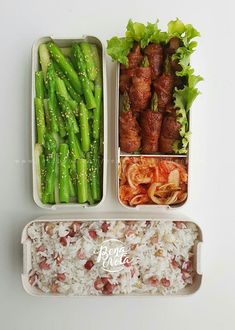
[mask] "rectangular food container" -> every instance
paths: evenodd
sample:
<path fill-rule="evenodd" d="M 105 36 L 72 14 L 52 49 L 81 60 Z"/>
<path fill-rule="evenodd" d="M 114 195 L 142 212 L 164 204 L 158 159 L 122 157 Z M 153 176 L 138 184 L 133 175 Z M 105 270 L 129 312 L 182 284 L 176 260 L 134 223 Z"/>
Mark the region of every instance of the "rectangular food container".
<path fill-rule="evenodd" d="M 91 219 L 71 218 L 71 216 L 62 216 L 56 219 L 50 216 L 49 216 L 34 220 L 27 224 L 22 231 L 21 242 L 23 246 L 23 266 L 22 283 L 24 288 L 27 293 L 33 296 L 64 296 L 68 296 L 63 294 L 53 293 L 45 293 L 39 289 L 30 285 L 29 280 L 29 273 L 32 267 L 32 257 L 31 242 L 32 242 L 27 233 L 29 226 L 36 223 L 43 223 L 52 224 L 56 222 L 70 222 L 77 221 L 88 222 L 97 221 L 101 223 L 107 220 L 111 222 L 115 220 L 118 221 L 126 221 L 127 218 L 129 222 L 142 221 L 147 225 L 146 220 L 155 221 L 163 221 L 164 223 L 168 222 L 179 221 L 179 217 L 174 216 L 176 215 L 164 215 L 158 219 L 152 217 L 146 218 L 141 218 L 137 215 L 134 219 L 128 215 L 121 217 L 114 215 L 108 214 L 105 220 L 95 219 Z M 195 273 L 192 284 L 185 287 L 176 293 L 172 294 L 168 294 L 167 296 L 184 296 L 195 293 L 201 286 L 202 278 L 201 256 L 202 250 L 202 240 L 203 242 L 202 232 L 199 226 L 190 220 L 183 216 L 180 219 L 184 220 L 187 223 L 192 223 L 197 226 L 198 235 L 192 250 L 194 256 L 192 261 Z M 150 294 L 148 293 L 136 294 L 119 294 L 114 296 L 163 296 L 160 294 Z M 89 294 L 84 296 L 90 296 Z"/>
<path fill-rule="evenodd" d="M 75 210 L 79 208 L 95 207 L 99 205 L 104 201 L 106 193 L 107 167 L 107 99 L 106 76 L 106 67 L 105 52 L 104 47 L 101 41 L 97 38 L 93 36 L 71 37 L 64 37 L 62 38 L 49 36 L 47 37 L 42 37 L 35 41 L 32 48 L 32 78 L 31 101 L 31 123 L 32 145 L 32 163 L 33 185 L 33 198 L 36 204 L 41 208 L 54 210 L 59 209 L 63 209 L 72 208 Z M 103 81 L 103 142 L 103 174 L 102 183 L 103 181 L 102 192 L 103 194 L 100 202 L 94 205 L 73 203 L 63 204 L 64 203 L 56 204 L 43 204 L 40 199 L 38 194 L 37 181 L 36 171 L 35 167 L 35 163 L 34 148 L 36 140 L 35 110 L 34 109 L 35 87 L 35 73 L 39 68 L 39 64 L 38 49 L 40 44 L 48 42 L 49 41 L 53 41 L 60 47 L 69 47 L 74 42 L 80 42 L 84 41 L 95 44 L 100 51 L 101 57 Z"/>
<path fill-rule="evenodd" d="M 115 136 L 116 164 L 117 165 L 116 172 L 116 188 L 118 200 L 121 205 L 128 209 L 139 209 L 143 208 L 146 209 L 157 208 L 162 210 L 166 210 L 172 208 L 178 208 L 182 206 L 187 202 L 188 198 L 189 186 L 190 182 L 189 178 L 190 168 L 190 148 L 188 148 L 188 153 L 183 155 L 177 154 L 135 154 L 122 152 L 120 148 L 119 141 L 119 115 L 120 109 L 122 105 L 122 101 L 120 95 L 119 88 L 120 68 L 120 64 L 116 62 L 115 78 L 116 86 L 115 91 L 116 89 L 115 100 Z M 124 157 L 138 157 L 157 158 L 162 160 L 170 158 L 173 160 L 178 160 L 185 161 L 187 168 L 188 181 L 187 184 L 187 195 L 186 199 L 182 202 L 174 205 L 168 205 L 146 204 L 142 204 L 134 206 L 130 206 L 123 203 L 120 198 L 119 170 L 121 158 Z M 191 112 L 190 110 L 189 117 L 189 126 L 190 124 Z"/>

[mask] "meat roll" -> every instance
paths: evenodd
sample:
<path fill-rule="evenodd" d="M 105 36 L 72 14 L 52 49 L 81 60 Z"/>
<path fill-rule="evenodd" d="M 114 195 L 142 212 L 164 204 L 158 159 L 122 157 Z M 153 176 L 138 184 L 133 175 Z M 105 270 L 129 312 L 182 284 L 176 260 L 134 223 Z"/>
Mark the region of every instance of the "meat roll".
<path fill-rule="evenodd" d="M 121 69 L 120 76 L 119 85 L 120 91 L 123 95 L 124 92 L 129 92 L 130 87 L 131 83 L 131 79 L 134 74 L 134 70 L 133 69 L 137 68 L 140 63 L 141 63 L 143 59 L 143 55 L 141 53 L 141 49 L 139 44 L 137 43 L 135 43 L 133 47 L 128 56 L 128 65 L 127 69 L 124 65 L 121 65 Z"/>
<path fill-rule="evenodd" d="M 142 133 L 142 153 L 147 154 L 151 154 L 155 153 L 159 151 L 159 148 L 158 143 L 161 131 L 162 120 L 163 116 L 161 112 L 158 111 L 157 104 L 157 98 L 155 93 L 152 100 L 152 102 L 151 109 L 146 110 L 142 112 L 140 118 L 140 122 Z"/>
<path fill-rule="evenodd" d="M 162 72 L 163 62 L 164 58 L 163 47 L 159 44 L 149 44 L 144 50 L 145 55 L 147 55 L 151 69 L 152 76 L 152 80 L 154 80 L 158 78 Z"/>
<path fill-rule="evenodd" d="M 161 152 L 166 153 L 173 153 L 173 149 L 172 149 L 174 142 L 180 138 L 180 129 L 181 125 L 177 121 L 176 110 L 173 108 L 169 109 L 168 108 L 168 112 L 165 116 L 162 123 L 161 133 L 160 137 L 159 148 Z"/>
<path fill-rule="evenodd" d="M 131 85 L 129 93 L 130 101 L 132 109 L 137 112 L 140 112 L 148 107 L 151 97 L 151 68 L 148 66 L 144 66 L 149 62 L 144 62 L 143 66 L 135 69 L 135 75 L 133 76 Z"/>
<path fill-rule="evenodd" d="M 161 75 L 159 79 L 158 79 L 153 83 L 154 89 L 157 94 L 158 98 L 158 107 L 160 110 L 164 110 L 164 108 L 172 102 L 174 85 L 174 76 L 170 74 L 165 73 Z"/>
<path fill-rule="evenodd" d="M 135 73 L 134 71 L 136 71 L 133 69 L 124 69 L 123 71 L 122 69 L 119 80 L 119 85 L 120 93 L 123 94 L 126 92 L 129 93 L 130 88 L 131 84 L 131 79 Z"/>
<path fill-rule="evenodd" d="M 142 56 L 140 45 L 137 43 L 135 43 L 132 49 L 128 55 L 128 69 L 130 69 L 135 68 L 139 66 L 143 59 L 143 54 Z"/>
<path fill-rule="evenodd" d="M 127 93 L 125 93 L 124 96 L 123 104 L 123 108 L 120 114 L 119 121 L 120 143 L 120 147 L 122 151 L 129 153 L 137 151 L 140 149 L 141 143 L 140 127 L 135 116 L 131 110 L 130 108 L 129 99 Z"/>

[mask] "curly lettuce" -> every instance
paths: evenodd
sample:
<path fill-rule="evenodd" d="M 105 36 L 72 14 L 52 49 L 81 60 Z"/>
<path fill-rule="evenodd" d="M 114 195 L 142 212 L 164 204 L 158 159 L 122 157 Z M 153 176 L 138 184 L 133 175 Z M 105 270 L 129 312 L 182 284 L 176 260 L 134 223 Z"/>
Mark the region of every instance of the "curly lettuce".
<path fill-rule="evenodd" d="M 181 139 L 176 141 L 173 146 L 173 151 L 178 154 L 183 154 L 187 153 L 189 141 L 190 134 L 189 127 L 189 111 L 191 107 L 193 102 L 200 93 L 198 89 L 195 87 L 197 83 L 204 79 L 200 76 L 194 75 L 194 69 L 190 65 L 190 55 L 194 52 L 197 42 L 191 40 L 200 36 L 200 33 L 190 24 L 185 25 L 184 23 L 177 18 L 176 20 L 168 23 L 168 32 L 169 38 L 176 36 L 181 39 L 182 46 L 178 48 L 176 52 L 173 56 L 173 59 L 177 60 L 181 66 L 181 71 L 177 72 L 177 76 L 186 77 L 187 83 L 183 89 L 175 89 L 174 94 L 174 104 L 176 108 L 177 120 L 181 124 L 180 133 Z"/>
<path fill-rule="evenodd" d="M 175 98 L 174 104 L 176 109 L 177 120 L 181 125 L 180 132 L 181 140 L 176 141 L 173 146 L 173 151 L 179 154 L 183 154 L 187 153 L 189 141 L 190 134 L 189 127 L 189 111 L 191 108 L 193 102 L 200 93 L 198 89 L 195 87 L 198 82 L 202 80 L 202 77 L 191 74 L 188 77 L 188 84 L 182 89 L 175 89 L 174 96 L 174 100 Z"/>

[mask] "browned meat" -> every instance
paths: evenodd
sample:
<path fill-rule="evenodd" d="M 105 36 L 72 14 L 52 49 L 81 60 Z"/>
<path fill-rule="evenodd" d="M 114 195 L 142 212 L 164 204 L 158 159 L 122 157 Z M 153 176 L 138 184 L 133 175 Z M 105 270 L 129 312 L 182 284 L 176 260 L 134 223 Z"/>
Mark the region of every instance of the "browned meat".
<path fill-rule="evenodd" d="M 182 42 L 181 41 L 178 37 L 172 37 L 169 41 L 166 47 L 166 53 L 167 55 L 171 55 L 175 53 L 178 48 L 180 47 Z"/>
<path fill-rule="evenodd" d="M 119 82 L 119 89 L 121 94 L 123 94 L 125 92 L 129 92 L 130 84 L 130 78 L 127 74 L 126 72 L 122 72 L 120 75 Z"/>
<path fill-rule="evenodd" d="M 122 111 L 119 118 L 120 128 L 119 130 L 120 134 L 120 146 L 121 150 L 128 153 L 138 151 L 141 145 L 140 127 L 138 123 L 136 118 L 132 112 L 133 111 L 128 111 L 126 112 Z"/>
<path fill-rule="evenodd" d="M 150 44 L 144 49 L 144 53 L 147 55 L 151 69 L 152 73 L 152 80 L 153 80 L 159 77 L 159 76 L 162 72 L 163 60 L 164 59 L 163 48 L 160 44 Z"/>
<path fill-rule="evenodd" d="M 139 112 L 147 108 L 149 104 L 149 102 L 151 98 L 151 68 L 149 67 L 139 67 L 135 69 L 135 74 L 132 79 L 132 83 L 130 89 L 129 95 L 132 109 L 137 112 Z"/>
<path fill-rule="evenodd" d="M 175 141 L 174 139 L 170 139 L 165 137 L 161 135 L 160 138 L 159 142 L 159 146 L 160 152 L 167 154 L 169 154 L 173 153 L 173 149 L 172 149 L 174 141 Z"/>
<path fill-rule="evenodd" d="M 173 144 L 176 140 L 180 138 L 180 129 L 181 125 L 177 122 L 176 111 L 175 109 L 171 108 L 167 110 L 169 111 L 165 116 L 163 120 L 161 131 L 160 142 L 160 151 L 164 153 L 173 153 L 172 148 Z"/>
<path fill-rule="evenodd" d="M 179 130 L 181 126 L 177 121 L 175 115 L 170 114 L 165 116 L 163 122 L 162 126 L 162 130 L 161 134 L 165 137 L 173 139 L 179 139 L 180 137 Z"/>
<path fill-rule="evenodd" d="M 174 81 L 174 77 L 173 75 L 164 73 L 164 74 L 161 75 L 160 78 L 155 81 L 154 81 L 153 85 L 158 97 L 158 105 L 159 109 L 163 110 L 169 103 L 171 103 L 173 97 Z"/>
<path fill-rule="evenodd" d="M 185 84 L 185 77 L 176 76 L 175 74 L 174 79 L 174 87 L 178 88 L 179 89 L 183 89 Z"/>
<path fill-rule="evenodd" d="M 139 44 L 135 43 L 133 47 L 128 56 L 128 68 L 127 68 L 123 65 L 120 66 L 120 74 L 119 85 L 120 91 L 123 95 L 124 92 L 129 92 L 130 87 L 131 83 L 131 77 L 135 74 L 134 69 L 137 68 L 143 59 L 143 55 L 141 53 L 141 49 Z"/>
<path fill-rule="evenodd" d="M 141 63 L 143 59 L 143 55 L 142 55 L 140 46 L 137 42 L 133 47 L 131 51 L 128 55 L 128 69 L 130 69 L 138 67 L 140 63 Z"/>
<path fill-rule="evenodd" d="M 139 44 L 137 43 L 135 43 L 133 47 L 129 53 L 127 57 L 128 57 L 128 66 L 126 67 L 125 65 L 121 64 L 120 67 L 121 72 L 126 69 L 131 69 L 135 68 L 139 66 L 143 59 L 143 56 L 141 52 L 141 48 Z"/>
<path fill-rule="evenodd" d="M 162 113 L 158 112 L 155 112 L 151 110 L 146 110 L 141 113 L 140 122 L 141 127 L 142 131 L 142 153 L 148 154 L 152 154 L 157 152 L 159 149 L 158 143 L 161 130 L 162 120 Z"/>
<path fill-rule="evenodd" d="M 131 77 L 133 77 L 135 69 L 124 69 L 122 70 L 121 71 L 119 81 L 119 87 L 121 94 L 125 94 L 123 93 L 128 92 L 129 94 L 129 90 L 131 85 Z"/>
<path fill-rule="evenodd" d="M 170 59 L 170 69 L 171 73 L 175 73 L 174 74 L 178 71 L 181 71 L 182 69 L 181 65 L 179 64 L 177 60 L 174 60 Z"/>

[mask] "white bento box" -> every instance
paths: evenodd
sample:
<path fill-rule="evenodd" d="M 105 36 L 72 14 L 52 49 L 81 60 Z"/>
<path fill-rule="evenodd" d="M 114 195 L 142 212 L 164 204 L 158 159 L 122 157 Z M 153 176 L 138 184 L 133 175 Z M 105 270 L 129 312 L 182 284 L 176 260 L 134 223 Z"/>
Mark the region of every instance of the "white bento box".
<path fill-rule="evenodd" d="M 84 208 L 95 207 L 99 205 L 104 201 L 106 193 L 107 173 L 107 99 L 106 76 L 106 67 L 105 50 L 103 45 L 101 41 L 97 38 L 93 36 L 85 36 L 79 37 L 62 37 L 64 38 L 56 37 L 42 37 L 35 41 L 32 48 L 32 72 L 31 107 L 31 123 L 32 145 L 32 162 L 33 184 L 33 198 L 36 204 L 40 207 L 44 209 L 48 209 L 52 210 L 72 208 L 74 210 L 78 209 L 82 207 Z M 60 47 L 69 47 L 73 42 L 77 42 L 86 41 L 95 44 L 98 48 L 102 57 L 102 61 L 103 91 L 103 142 L 103 157 L 102 198 L 100 202 L 94 205 L 82 204 L 74 203 L 62 204 L 64 203 L 56 204 L 43 204 L 39 197 L 37 183 L 37 179 L 35 165 L 34 149 L 36 138 L 35 112 L 34 108 L 35 86 L 35 73 L 38 69 L 39 65 L 38 52 L 39 45 L 49 41 L 53 41 Z"/>
<path fill-rule="evenodd" d="M 164 215 L 158 218 L 151 216 L 144 218 L 137 215 L 134 217 L 129 213 L 121 216 L 114 214 L 108 214 L 105 218 L 105 220 L 101 220 L 96 218 L 90 219 L 79 217 L 79 218 L 68 216 L 61 216 L 57 218 L 50 216 L 45 216 L 32 221 L 25 226 L 22 233 L 21 240 L 23 247 L 23 266 L 22 283 L 24 288 L 27 293 L 33 296 L 56 296 L 61 297 L 70 296 L 72 294 L 67 295 L 59 293 L 44 292 L 29 283 L 29 274 L 32 268 L 32 241 L 29 237 L 27 232 L 29 227 L 33 224 L 39 224 L 41 223 L 52 224 L 56 222 L 71 222 L 75 221 L 88 222 L 97 221 L 100 223 L 104 221 L 129 221 L 133 220 L 146 222 L 147 220 L 154 221 L 161 221 L 165 223 L 168 222 L 178 221 L 179 216 L 171 215 Z M 180 217 L 186 223 L 196 225 L 198 235 L 195 241 L 192 250 L 194 256 L 192 261 L 194 272 L 193 282 L 176 293 L 166 295 L 169 296 L 186 296 L 194 293 L 200 288 L 202 280 L 201 256 L 203 244 L 203 238 L 201 230 L 199 226 L 185 217 Z M 133 293 L 129 294 L 118 294 L 113 296 L 162 296 L 161 294 L 141 293 Z M 88 294 L 81 295 L 83 296 L 94 296 Z M 75 294 L 71 296 L 80 296 Z"/>
<path fill-rule="evenodd" d="M 122 105 L 122 99 L 120 96 L 119 86 L 120 70 L 120 63 L 115 62 L 116 69 L 115 70 L 115 129 L 115 152 L 116 160 L 115 158 L 116 168 L 116 187 L 117 197 L 120 204 L 124 207 L 130 210 L 134 210 L 143 209 L 151 211 L 151 209 L 168 210 L 172 208 L 179 208 L 187 203 L 190 181 L 190 144 L 189 146 L 187 154 L 179 155 L 181 154 L 162 154 L 158 153 L 154 154 L 144 154 L 126 153 L 121 150 L 119 143 L 119 119 L 120 109 Z M 121 201 L 120 196 L 119 170 L 122 157 L 140 157 L 164 159 L 180 160 L 184 162 L 187 168 L 188 181 L 187 184 L 187 196 L 185 200 L 181 203 L 173 205 L 144 204 L 137 205 L 133 206 L 126 205 Z M 190 128 L 191 114 L 191 110 L 189 116 L 189 126 Z"/>

